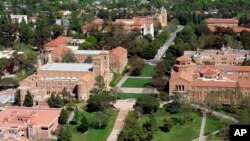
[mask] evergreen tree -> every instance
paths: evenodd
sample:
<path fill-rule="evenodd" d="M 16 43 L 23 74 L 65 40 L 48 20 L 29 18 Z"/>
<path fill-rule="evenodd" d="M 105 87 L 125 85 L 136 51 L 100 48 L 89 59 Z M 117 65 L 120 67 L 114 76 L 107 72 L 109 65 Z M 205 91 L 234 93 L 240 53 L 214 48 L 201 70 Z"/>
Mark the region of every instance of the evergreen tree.
<path fill-rule="evenodd" d="M 83 115 L 82 118 L 81 123 L 78 127 L 78 131 L 82 132 L 83 133 L 88 130 L 89 124 L 85 115 Z"/>
<path fill-rule="evenodd" d="M 59 131 L 57 140 L 60 141 L 70 141 L 70 140 L 72 136 L 72 135 L 67 125 L 62 125 L 59 129 Z"/>
<path fill-rule="evenodd" d="M 64 106 L 64 103 L 61 97 L 57 94 L 57 95 L 54 102 L 54 108 L 60 108 Z"/>
<path fill-rule="evenodd" d="M 19 106 L 20 106 L 21 102 L 20 104 L 20 90 L 17 90 L 14 97 L 14 105 Z"/>
<path fill-rule="evenodd" d="M 58 121 L 59 124 L 66 124 L 68 120 L 68 114 L 67 110 L 63 108 L 61 111 Z"/>
<path fill-rule="evenodd" d="M 51 108 L 54 108 L 55 96 L 55 94 L 53 92 L 48 100 L 48 103 Z"/>
<path fill-rule="evenodd" d="M 23 20 L 22 20 L 20 24 L 19 33 L 20 41 L 26 44 L 32 44 L 34 40 L 34 34 L 32 29 L 30 25 L 28 24 Z"/>
<path fill-rule="evenodd" d="M 69 101 L 70 99 L 70 94 L 66 89 L 64 86 L 62 93 L 63 99 L 65 101 Z"/>
<path fill-rule="evenodd" d="M 28 107 L 32 107 L 33 105 L 33 98 L 30 92 L 28 90 L 27 93 L 25 96 L 24 102 L 24 106 Z"/>

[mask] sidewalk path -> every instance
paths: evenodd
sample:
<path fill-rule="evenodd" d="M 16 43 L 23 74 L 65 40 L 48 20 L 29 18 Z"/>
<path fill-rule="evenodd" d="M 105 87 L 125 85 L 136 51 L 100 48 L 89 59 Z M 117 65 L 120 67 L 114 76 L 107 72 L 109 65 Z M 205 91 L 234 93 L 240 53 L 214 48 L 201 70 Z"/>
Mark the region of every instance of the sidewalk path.
<path fill-rule="evenodd" d="M 114 107 L 120 110 L 118 116 L 117 116 L 115 124 L 112 131 L 107 140 L 108 141 L 116 141 L 118 137 L 118 136 L 123 128 L 124 124 L 124 122 L 129 111 L 133 110 L 133 107 L 136 101 L 137 100 L 133 100 L 129 99 L 131 100 L 117 100 L 115 104 L 114 103 Z"/>
<path fill-rule="evenodd" d="M 206 136 L 205 138 L 204 134 L 206 121 L 206 112 L 203 112 L 203 114 L 201 126 L 200 130 L 199 141 L 207 141 L 205 140 Z"/>
<path fill-rule="evenodd" d="M 184 26 L 180 25 L 179 25 L 178 24 L 177 29 L 174 33 L 170 33 L 170 37 L 169 37 L 164 45 L 158 49 L 157 53 L 154 58 L 155 59 L 148 60 L 145 62 L 150 62 L 154 64 L 155 63 L 159 61 L 160 61 L 160 60 L 163 56 L 169 47 L 170 46 L 175 44 L 174 41 L 178 32 L 182 31 L 184 28 Z"/>
<path fill-rule="evenodd" d="M 222 113 L 211 110 L 212 109 L 205 108 L 199 105 L 193 104 L 192 105 L 194 108 L 203 110 L 207 112 L 208 113 L 210 113 L 215 116 L 229 120 L 230 120 L 236 123 L 239 121 L 237 120 L 233 117 L 226 115 Z"/>

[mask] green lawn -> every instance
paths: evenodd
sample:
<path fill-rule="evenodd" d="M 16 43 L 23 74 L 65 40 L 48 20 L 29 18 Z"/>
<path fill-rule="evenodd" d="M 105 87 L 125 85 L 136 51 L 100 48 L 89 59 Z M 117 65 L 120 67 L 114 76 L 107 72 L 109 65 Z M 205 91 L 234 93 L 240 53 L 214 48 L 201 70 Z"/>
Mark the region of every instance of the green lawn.
<path fill-rule="evenodd" d="M 71 141 L 106 141 L 106 140 L 111 132 L 113 128 L 118 112 L 114 111 L 113 110 L 110 114 L 110 116 L 108 124 L 106 128 L 104 129 L 96 129 L 90 128 L 87 132 L 83 133 L 81 133 L 77 131 L 77 126 L 79 125 L 70 125 L 70 130 L 72 134 L 72 136 Z M 94 116 L 93 113 L 89 113 L 84 111 L 85 116 L 86 116 L 89 122 L 93 121 Z M 81 112 L 81 116 L 83 113 L 83 112 Z M 80 121 L 81 119 L 78 120 Z M 77 122 L 79 123 L 81 122 Z"/>
<path fill-rule="evenodd" d="M 152 79 L 150 78 L 129 78 L 124 82 L 125 83 L 121 86 L 124 87 L 139 88 L 150 87 L 152 84 Z"/>
<path fill-rule="evenodd" d="M 145 65 L 141 71 L 139 76 L 146 77 L 151 77 L 155 67 L 154 65 L 146 64 Z"/>
<path fill-rule="evenodd" d="M 137 93 L 139 94 L 135 93 L 118 93 L 117 96 L 118 99 L 130 99 L 131 98 L 136 99 L 140 97 L 143 97 L 144 95 L 145 94 L 141 94 Z"/>
<path fill-rule="evenodd" d="M 228 120 L 223 119 L 219 119 L 215 117 L 209 116 L 208 116 L 206 120 L 205 131 L 205 135 L 212 133 L 212 132 L 223 128 L 229 126 L 232 122 Z"/>
<path fill-rule="evenodd" d="M 191 121 L 186 125 L 185 126 L 177 124 L 173 126 L 169 132 L 164 132 L 159 129 L 156 131 L 154 133 L 153 141 L 190 141 L 199 137 L 201 122 L 202 117 L 198 114 L 194 112 L 191 112 L 190 114 L 193 118 L 193 120 Z M 205 131 L 206 133 L 210 133 L 217 130 L 218 129 L 220 129 L 228 125 L 230 123 L 227 121 L 225 121 L 208 116 L 207 119 Z M 160 109 L 157 113 L 156 119 L 157 125 L 158 127 L 162 125 L 163 123 L 163 119 L 168 116 L 173 117 L 180 117 L 184 115 L 180 114 L 170 114 L 162 109 Z M 148 118 L 148 117 L 143 116 L 140 121 L 141 123 L 145 122 Z M 215 136 L 212 138 L 216 139 L 220 138 L 220 136 Z"/>

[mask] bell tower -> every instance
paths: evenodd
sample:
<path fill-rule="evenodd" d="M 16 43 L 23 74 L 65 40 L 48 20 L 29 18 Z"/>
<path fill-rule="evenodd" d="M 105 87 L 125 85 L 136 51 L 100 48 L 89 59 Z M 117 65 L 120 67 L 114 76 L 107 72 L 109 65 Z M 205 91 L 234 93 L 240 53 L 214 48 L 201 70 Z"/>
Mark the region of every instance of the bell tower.
<path fill-rule="evenodd" d="M 160 20 L 162 27 L 163 27 L 167 26 L 168 22 L 167 21 L 167 11 L 163 6 L 160 11 Z"/>

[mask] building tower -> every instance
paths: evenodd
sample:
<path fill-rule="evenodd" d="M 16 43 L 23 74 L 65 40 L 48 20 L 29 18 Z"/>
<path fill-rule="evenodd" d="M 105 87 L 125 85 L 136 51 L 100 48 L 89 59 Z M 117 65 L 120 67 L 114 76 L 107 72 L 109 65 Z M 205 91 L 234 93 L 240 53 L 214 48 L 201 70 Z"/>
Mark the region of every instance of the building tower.
<path fill-rule="evenodd" d="M 168 21 L 167 20 L 167 11 L 163 6 L 160 11 L 160 18 L 159 16 L 161 25 L 163 27 L 167 26 Z"/>
<path fill-rule="evenodd" d="M 143 35 L 145 35 L 149 34 L 153 37 L 151 38 L 154 38 L 154 26 L 152 17 L 146 17 L 146 21 L 143 25 Z"/>

